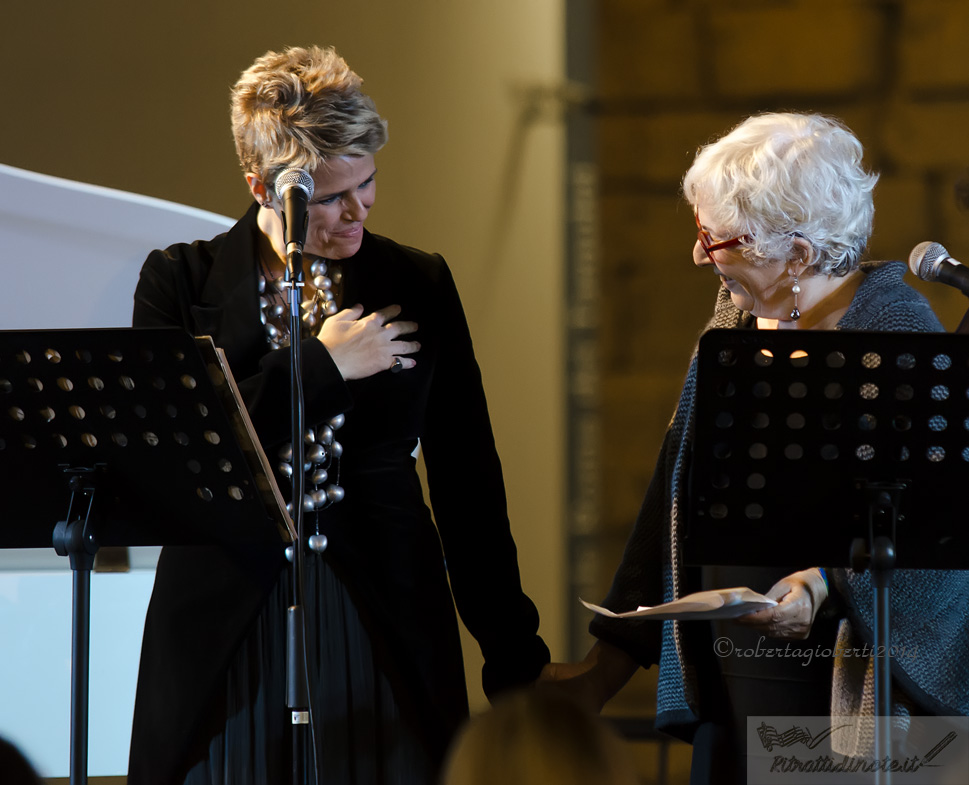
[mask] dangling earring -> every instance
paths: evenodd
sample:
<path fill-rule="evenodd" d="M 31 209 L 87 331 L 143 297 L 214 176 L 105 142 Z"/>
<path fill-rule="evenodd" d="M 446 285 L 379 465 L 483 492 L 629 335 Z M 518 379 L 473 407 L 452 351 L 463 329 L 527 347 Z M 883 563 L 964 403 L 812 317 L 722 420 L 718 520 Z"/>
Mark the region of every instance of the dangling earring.
<path fill-rule="evenodd" d="M 790 319 L 793 321 L 798 321 L 801 315 L 798 306 L 798 295 L 801 291 L 801 288 L 799 284 L 798 278 L 795 274 L 792 290 L 794 297 L 794 307 L 790 315 Z"/>

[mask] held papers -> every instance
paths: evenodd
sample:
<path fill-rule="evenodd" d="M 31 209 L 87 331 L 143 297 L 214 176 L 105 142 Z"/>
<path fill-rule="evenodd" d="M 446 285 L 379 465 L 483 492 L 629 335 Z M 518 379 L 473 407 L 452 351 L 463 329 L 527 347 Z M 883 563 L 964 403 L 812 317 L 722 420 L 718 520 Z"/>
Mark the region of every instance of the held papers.
<path fill-rule="evenodd" d="M 731 588 L 698 592 L 659 606 L 641 606 L 635 610 L 617 613 L 581 600 L 583 605 L 594 612 L 613 618 L 650 618 L 660 620 L 697 620 L 734 618 L 776 605 L 776 601 L 770 599 L 745 587 Z"/>

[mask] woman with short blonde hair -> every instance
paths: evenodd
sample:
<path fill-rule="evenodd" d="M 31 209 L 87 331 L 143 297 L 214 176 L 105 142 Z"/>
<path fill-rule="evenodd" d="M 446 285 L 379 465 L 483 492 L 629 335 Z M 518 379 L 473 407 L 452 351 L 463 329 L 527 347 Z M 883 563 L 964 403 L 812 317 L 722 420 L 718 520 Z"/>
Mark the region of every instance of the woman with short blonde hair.
<path fill-rule="evenodd" d="M 538 631 L 538 611 L 523 592 L 507 514 L 502 475 L 470 333 L 450 270 L 442 258 L 371 233 L 363 227 L 376 198 L 376 154 L 386 141 L 386 126 L 357 76 L 332 49 L 309 47 L 266 53 L 242 74 L 232 93 L 233 134 L 253 204 L 226 235 L 151 252 L 135 292 L 134 326 L 176 326 L 197 335 L 209 335 L 224 350 L 283 494 L 291 492 L 291 477 L 303 472 L 306 486 L 300 505 L 311 550 L 304 555 L 304 611 L 313 731 L 295 761 L 310 781 L 338 785 L 426 785 L 434 780 L 452 735 L 469 712 L 456 608 L 482 646 L 486 694 L 532 682 L 550 657 Z M 146 624 L 136 701 L 128 781 L 129 785 L 262 785 L 291 780 L 294 732 L 286 708 L 286 623 L 292 598 L 283 547 L 254 549 L 230 543 L 219 547 L 162 550 Z M 284 276 L 287 254 L 277 179 L 283 171 L 303 182 L 309 195 L 299 336 L 291 336 Z M 289 346 L 301 342 L 306 424 L 304 465 L 292 465 Z M 421 444 L 434 517 L 426 506 L 413 455 Z"/>

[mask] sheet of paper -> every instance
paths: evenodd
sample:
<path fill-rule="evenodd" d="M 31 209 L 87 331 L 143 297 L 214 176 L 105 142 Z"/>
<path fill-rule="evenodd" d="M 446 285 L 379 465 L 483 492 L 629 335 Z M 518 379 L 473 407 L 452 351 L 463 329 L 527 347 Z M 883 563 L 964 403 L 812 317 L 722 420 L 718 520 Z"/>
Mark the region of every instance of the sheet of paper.
<path fill-rule="evenodd" d="M 594 612 L 613 618 L 650 618 L 660 620 L 695 620 L 733 618 L 765 608 L 774 606 L 778 603 L 746 587 L 732 588 L 698 592 L 659 606 L 643 606 L 631 611 L 617 613 L 581 600 L 583 605 Z"/>

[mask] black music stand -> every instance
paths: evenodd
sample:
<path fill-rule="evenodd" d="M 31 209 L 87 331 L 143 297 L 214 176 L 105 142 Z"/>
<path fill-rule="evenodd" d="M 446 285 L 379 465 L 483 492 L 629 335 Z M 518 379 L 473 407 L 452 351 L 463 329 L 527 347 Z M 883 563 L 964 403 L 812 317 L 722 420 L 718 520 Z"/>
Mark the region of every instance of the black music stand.
<path fill-rule="evenodd" d="M 90 591 L 90 572 L 99 546 L 188 545 L 234 542 L 278 547 L 292 539 L 291 521 L 224 361 L 209 339 L 196 339 L 180 329 L 95 329 L 91 330 L 0 331 L 0 472 L 8 489 L 0 506 L 0 548 L 55 547 L 58 554 L 69 556 L 74 578 L 72 653 L 71 785 L 87 782 Z"/>
<path fill-rule="evenodd" d="M 969 567 L 969 531 L 965 525 L 965 478 L 969 469 L 969 342 L 962 335 L 774 330 L 710 330 L 699 342 L 694 452 L 690 482 L 691 509 L 684 545 L 684 559 L 693 564 L 782 566 L 788 554 L 797 570 L 810 565 L 870 570 L 874 583 L 876 758 L 889 751 L 889 723 L 877 718 L 890 716 L 889 594 L 893 568 L 962 569 Z"/>

